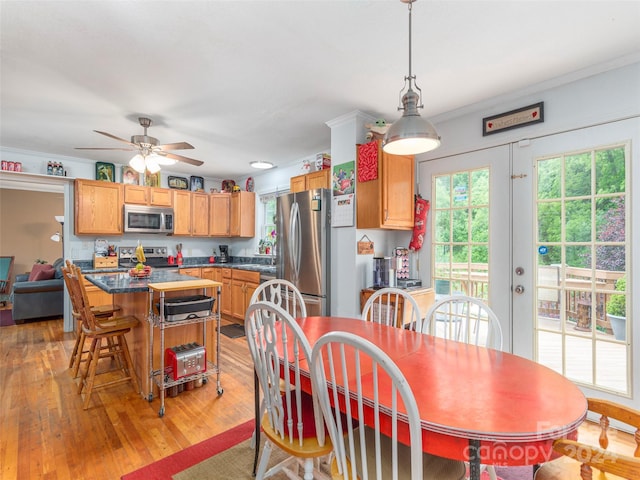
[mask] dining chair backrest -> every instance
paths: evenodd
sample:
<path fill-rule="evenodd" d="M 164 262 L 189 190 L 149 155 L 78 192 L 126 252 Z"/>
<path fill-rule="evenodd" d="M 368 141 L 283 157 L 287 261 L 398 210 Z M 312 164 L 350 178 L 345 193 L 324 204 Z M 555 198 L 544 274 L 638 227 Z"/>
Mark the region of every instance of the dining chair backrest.
<path fill-rule="evenodd" d="M 373 321 L 381 324 L 414 330 L 420 330 L 422 322 L 422 315 L 418 304 L 414 297 L 409 294 L 404 290 L 393 287 L 378 289 L 367 299 L 363 308 L 361 316 L 363 320 Z"/>
<path fill-rule="evenodd" d="M 463 478 L 465 470 L 463 462 L 423 454 L 420 416 L 416 400 L 407 380 L 393 360 L 379 347 L 370 341 L 352 333 L 337 331 L 324 334 L 313 346 L 310 369 L 312 385 L 320 403 L 335 452 L 332 468 L 333 478 L 356 479 L 379 479 L 404 478 L 413 480 L 432 479 Z M 392 435 L 381 433 L 380 424 L 390 424 Z M 405 437 L 404 444 L 398 440 L 399 436 Z"/>
<path fill-rule="evenodd" d="M 274 279 L 263 283 L 258 286 L 252 295 L 249 305 L 261 301 L 267 301 L 276 304 L 282 308 L 294 318 L 303 317 L 307 316 L 306 306 L 302 295 L 292 282 L 282 279 Z"/>
<path fill-rule="evenodd" d="M 279 306 L 270 302 L 255 302 L 248 307 L 245 319 L 246 338 L 263 395 L 264 410 L 268 419 L 270 427 L 283 442 L 303 446 L 305 438 L 309 438 L 308 432 L 313 432 L 319 443 L 323 445 L 325 436 L 324 421 L 315 396 L 309 396 L 300 389 L 302 368 L 307 365 L 311 356 L 311 347 L 305 335 L 292 316 Z M 312 410 L 312 415 L 307 416 L 307 409 Z"/>
<path fill-rule="evenodd" d="M 500 323 L 495 313 L 480 299 L 463 295 L 452 295 L 437 300 L 427 312 L 421 331 L 438 337 L 495 349 L 502 350 L 503 344 L 503 337 Z"/>

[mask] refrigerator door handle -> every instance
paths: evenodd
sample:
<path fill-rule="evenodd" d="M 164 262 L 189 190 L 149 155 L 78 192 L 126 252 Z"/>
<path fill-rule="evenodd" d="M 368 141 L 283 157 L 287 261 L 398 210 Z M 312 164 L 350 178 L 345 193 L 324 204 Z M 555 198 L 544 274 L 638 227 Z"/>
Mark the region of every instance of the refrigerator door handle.
<path fill-rule="evenodd" d="M 300 216 L 300 212 L 298 203 L 294 202 L 291 209 L 289 221 L 289 225 L 291 236 L 289 247 L 289 260 L 294 272 L 295 284 L 298 280 L 300 267 L 301 243 Z"/>

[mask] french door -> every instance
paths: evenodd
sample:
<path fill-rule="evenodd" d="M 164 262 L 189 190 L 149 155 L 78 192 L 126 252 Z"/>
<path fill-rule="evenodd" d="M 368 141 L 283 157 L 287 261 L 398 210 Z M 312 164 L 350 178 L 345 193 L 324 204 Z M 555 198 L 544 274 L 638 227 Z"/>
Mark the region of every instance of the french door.
<path fill-rule="evenodd" d="M 570 378 L 594 396 L 637 397 L 638 372 L 633 370 L 632 356 L 639 337 L 628 320 L 622 337 L 614 335 L 607 311 L 614 296 L 624 297 L 627 315 L 632 318 L 632 272 L 638 272 L 638 251 L 633 255 L 631 211 L 633 204 L 632 191 L 640 191 L 639 182 L 631 173 L 639 165 L 640 121 L 632 119 L 425 162 L 419 165 L 420 193 L 432 202 L 426 242 L 420 253 L 420 263 L 429 265 L 437 295 L 458 291 L 482 298 L 490 305 L 500 319 L 505 340 L 503 349 L 539 362 Z M 474 211 L 487 207 L 489 212 L 488 222 L 476 222 L 481 232 L 474 232 Z M 486 200 L 473 190 L 483 186 L 473 178 L 486 178 Z M 468 217 L 468 237 L 461 226 Z M 486 285 L 478 288 L 477 281 L 486 279 Z M 620 278 L 626 281 L 627 288 L 622 290 Z M 484 278 L 478 274 L 484 267 L 486 271 Z M 473 259 L 485 259 L 486 265 Z M 449 201 L 443 199 L 449 191 Z"/>

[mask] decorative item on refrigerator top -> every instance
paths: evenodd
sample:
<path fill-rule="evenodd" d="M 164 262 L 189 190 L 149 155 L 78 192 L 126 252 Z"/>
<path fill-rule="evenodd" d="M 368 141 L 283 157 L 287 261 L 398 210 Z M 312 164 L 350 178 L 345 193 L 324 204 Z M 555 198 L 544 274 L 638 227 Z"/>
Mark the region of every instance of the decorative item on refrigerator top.
<path fill-rule="evenodd" d="M 174 381 L 190 375 L 206 372 L 206 351 L 204 347 L 196 343 L 189 343 L 165 349 L 165 359 L 166 373 L 171 376 Z"/>
<path fill-rule="evenodd" d="M 166 321 L 176 321 L 206 317 L 210 315 L 215 299 L 211 297 L 203 295 L 194 295 L 190 296 L 171 298 L 166 299 L 164 303 L 164 316 Z M 155 304 L 157 305 L 159 309 L 159 304 Z"/>

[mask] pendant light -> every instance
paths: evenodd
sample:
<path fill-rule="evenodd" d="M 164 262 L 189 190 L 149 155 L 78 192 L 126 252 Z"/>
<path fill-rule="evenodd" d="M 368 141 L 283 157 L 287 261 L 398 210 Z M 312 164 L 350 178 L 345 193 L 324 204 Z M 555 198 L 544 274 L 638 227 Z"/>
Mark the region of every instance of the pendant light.
<path fill-rule="evenodd" d="M 409 16 L 409 74 L 405 78 L 405 84 L 400 92 L 401 98 L 401 104 L 397 109 L 403 111 L 402 117 L 391 125 L 383 139 L 383 150 L 387 153 L 398 155 L 414 155 L 432 150 L 440 146 L 440 137 L 431 123 L 420 116 L 418 109 L 423 108 L 421 90 L 416 83 L 416 78 L 412 71 L 412 28 L 412 4 L 417 0 L 399 0 L 403 3 L 408 4 Z M 406 87 L 406 93 L 402 94 Z"/>

